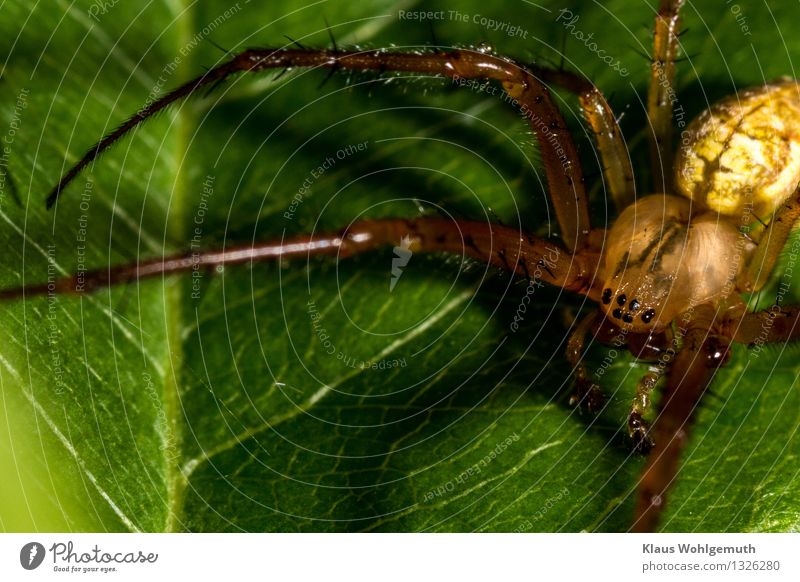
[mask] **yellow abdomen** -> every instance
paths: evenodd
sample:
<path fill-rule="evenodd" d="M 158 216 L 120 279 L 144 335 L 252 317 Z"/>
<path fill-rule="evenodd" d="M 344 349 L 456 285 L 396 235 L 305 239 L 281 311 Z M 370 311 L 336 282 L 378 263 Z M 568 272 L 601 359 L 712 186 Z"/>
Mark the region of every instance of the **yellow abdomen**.
<path fill-rule="evenodd" d="M 786 80 L 743 91 L 716 104 L 696 118 L 682 134 L 675 165 L 675 183 L 679 193 L 719 213 L 730 216 L 740 216 L 748 207 L 761 219 L 771 214 L 796 188 L 800 179 L 800 85 L 794 80 Z"/>

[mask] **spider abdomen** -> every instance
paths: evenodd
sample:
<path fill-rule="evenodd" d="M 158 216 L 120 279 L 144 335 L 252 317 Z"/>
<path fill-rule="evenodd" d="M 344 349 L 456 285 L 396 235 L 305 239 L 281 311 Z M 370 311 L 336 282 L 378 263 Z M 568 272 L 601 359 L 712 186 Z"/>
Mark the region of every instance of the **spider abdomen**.
<path fill-rule="evenodd" d="M 771 214 L 794 190 L 800 180 L 800 87 L 795 80 L 783 80 L 741 92 L 717 103 L 694 119 L 682 134 L 675 165 L 675 183 L 679 193 L 721 214 L 739 217 L 748 222 L 747 210 L 761 217 Z"/>
<path fill-rule="evenodd" d="M 603 265 L 605 271 L 601 307 L 617 324 L 635 331 L 662 329 L 693 306 L 718 300 L 734 291 L 734 283 L 749 248 L 733 221 L 708 211 L 692 215 L 690 201 L 676 196 L 655 195 L 642 198 L 623 212 L 610 230 Z"/>

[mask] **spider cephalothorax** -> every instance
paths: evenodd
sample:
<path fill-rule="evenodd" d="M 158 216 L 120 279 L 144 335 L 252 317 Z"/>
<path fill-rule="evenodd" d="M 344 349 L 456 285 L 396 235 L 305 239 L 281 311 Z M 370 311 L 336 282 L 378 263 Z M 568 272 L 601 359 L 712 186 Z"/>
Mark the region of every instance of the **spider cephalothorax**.
<path fill-rule="evenodd" d="M 730 97 L 699 116 L 681 136 L 674 166 L 670 100 L 677 51 L 681 0 L 661 0 L 658 14 L 648 104 L 656 193 L 636 199 L 631 162 L 616 118 L 600 92 L 587 80 L 566 71 L 521 64 L 485 51 L 460 49 L 410 52 L 383 50 L 248 49 L 143 108 L 95 145 L 65 174 L 47 199 L 51 206 L 78 173 L 122 136 L 171 104 L 236 73 L 297 67 L 386 72 L 390 71 L 492 81 L 505 90 L 508 103 L 522 112 L 537 138 L 562 241 L 560 245 L 517 229 L 490 223 L 427 217 L 357 221 L 340 232 L 304 235 L 235 248 L 190 253 L 87 272 L 52 283 L 0 291 L 0 299 L 49 292 L 83 293 L 100 286 L 208 267 L 314 255 L 345 257 L 392 243 L 420 252 L 443 252 L 469 257 L 592 298 L 600 307 L 586 317 L 568 340 L 567 357 L 574 367 L 578 388 L 575 399 L 597 407 L 600 393 L 581 361 L 586 335 L 593 334 L 599 341 L 625 347 L 639 358 L 660 361 L 639 383 L 628 421 L 630 434 L 642 450 L 655 446 L 640 484 L 634 530 L 655 529 L 685 441 L 694 409 L 717 368 L 726 363 L 730 344 L 790 340 L 800 334 L 798 308 L 780 307 L 777 311 L 749 313 L 740 295 L 762 288 L 800 212 L 800 140 L 794 128 L 800 127 L 800 89 L 794 81 L 783 80 Z M 546 82 L 576 94 L 597 140 L 608 188 L 621 213 L 610 229 L 591 228 L 582 168 L 574 144 Z M 643 419 L 657 381 L 666 374 L 660 416 L 651 431 Z"/>
<path fill-rule="evenodd" d="M 708 210 L 694 211 L 689 200 L 673 196 L 652 195 L 645 197 L 625 210 L 610 229 L 603 261 L 604 280 L 601 304 L 606 314 L 622 327 L 627 327 L 636 332 L 662 329 L 695 305 L 716 301 L 729 294 L 740 270 L 744 255 L 736 250 L 746 244 L 746 240 L 733 223 Z"/>

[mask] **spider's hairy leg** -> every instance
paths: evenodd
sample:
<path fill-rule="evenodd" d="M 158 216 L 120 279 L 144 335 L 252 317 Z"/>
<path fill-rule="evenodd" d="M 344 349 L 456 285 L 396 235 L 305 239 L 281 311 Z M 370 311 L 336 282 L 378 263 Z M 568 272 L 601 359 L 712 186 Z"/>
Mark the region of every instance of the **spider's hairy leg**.
<path fill-rule="evenodd" d="M 727 361 L 730 339 L 712 332 L 713 310 L 710 315 L 700 306 L 687 322 L 682 346 L 675 356 L 667 380 L 659 408 L 659 414 L 652 430 L 654 444 L 638 486 L 635 516 L 631 531 L 640 532 L 651 532 L 657 528 L 666 500 L 667 493 L 678 473 L 680 458 L 688 440 L 688 435 L 693 416 L 702 395 L 712 380 L 717 369 Z"/>
<path fill-rule="evenodd" d="M 650 427 L 644 417 L 650 406 L 650 397 L 663 373 L 661 367 L 649 371 L 638 380 L 635 395 L 627 419 L 628 434 L 633 442 L 634 449 L 642 453 L 647 453 L 653 448 L 654 444 L 653 440 L 650 436 Z"/>
<path fill-rule="evenodd" d="M 648 372 L 641 377 L 638 382 L 627 420 L 628 432 L 629 436 L 633 442 L 635 450 L 642 453 L 647 453 L 653 448 L 654 442 L 650 435 L 650 425 L 644 418 L 651 406 L 651 396 L 661 378 L 667 373 L 676 353 L 676 344 L 672 329 L 668 328 L 659 333 L 628 334 L 628 349 L 637 359 L 652 362 Z"/>
<path fill-rule="evenodd" d="M 594 265 L 598 259 L 597 253 L 588 251 L 572 255 L 558 245 L 508 227 L 483 222 L 457 221 L 435 217 L 424 217 L 413 219 L 386 219 L 357 221 L 341 232 L 300 235 L 285 239 L 260 242 L 244 246 L 180 254 L 88 271 L 44 284 L 33 284 L 0 291 L 0 301 L 44 294 L 84 294 L 100 288 L 195 270 L 285 259 L 297 259 L 315 256 L 333 256 L 344 258 L 389 245 L 398 245 L 404 238 L 409 242 L 409 249 L 418 252 L 440 252 L 469 257 L 507 270 L 518 275 L 525 275 L 537 264 L 546 264 L 547 268 L 536 271 L 541 281 L 571 291 L 591 296 L 594 292 L 591 286 Z"/>
<path fill-rule="evenodd" d="M 794 193 L 775 211 L 774 215 L 759 240 L 757 249 L 748 260 L 746 267 L 742 270 L 737 284 L 740 290 L 748 292 L 757 292 L 763 288 L 772 272 L 776 262 L 793 228 L 800 218 L 800 185 Z"/>
<path fill-rule="evenodd" d="M 143 108 L 90 148 L 86 153 L 61 179 L 46 199 L 48 206 L 52 206 L 68 183 L 84 168 L 114 143 L 140 124 L 168 106 L 192 94 L 202 87 L 223 81 L 234 74 L 265 70 L 301 67 L 384 72 L 391 71 L 439 75 L 455 79 L 491 79 L 500 83 L 530 124 L 537 137 L 546 174 L 550 196 L 554 206 L 562 238 L 569 251 L 586 247 L 590 228 L 588 206 L 582 172 L 576 149 L 560 111 L 555 105 L 546 86 L 523 67 L 510 60 L 481 52 L 459 49 L 448 51 L 426 52 L 322 50 L 277 48 L 273 49 L 249 49 L 181 86 Z"/>
<path fill-rule="evenodd" d="M 670 361 L 666 360 L 659 361 L 659 365 L 652 368 L 638 380 L 634 398 L 627 419 L 628 433 L 634 444 L 634 448 L 641 453 L 647 453 L 653 448 L 654 442 L 650 435 L 650 427 L 644 417 L 651 405 L 651 396 L 657 384 L 666 371 Z M 675 352 L 668 352 L 669 355 Z"/>
<path fill-rule="evenodd" d="M 745 313 L 739 317 L 726 321 L 726 327 L 735 342 L 754 346 L 758 346 L 767 343 L 782 343 L 800 339 L 800 306 L 781 306 L 775 305 L 770 308 L 755 312 Z"/>
<path fill-rule="evenodd" d="M 529 65 L 531 72 L 545 82 L 549 82 L 570 92 L 578 97 L 583 116 L 593 131 L 602 162 L 605 179 L 616 208 L 619 212 L 635 201 L 635 181 L 628 149 L 614 113 L 604 96 L 590 80 L 568 71 L 550 69 L 534 65 Z"/>
<path fill-rule="evenodd" d="M 651 161 L 653 176 L 654 191 L 669 193 L 673 191 L 672 184 L 673 154 L 672 147 L 673 136 L 672 119 L 672 109 L 676 100 L 674 84 L 675 72 L 675 63 L 679 46 L 680 20 L 679 12 L 686 0 L 660 0 L 654 28 L 653 58 L 651 63 L 650 80 L 648 91 L 648 117 L 651 125 L 650 138 Z"/>
<path fill-rule="evenodd" d="M 584 406 L 591 412 L 598 412 L 602 407 L 604 400 L 601 388 L 589 378 L 584 364 L 582 360 L 586 337 L 590 332 L 598 316 L 598 312 L 594 311 L 583 319 L 569 336 L 566 352 L 567 360 L 573 368 L 573 373 L 576 384 L 575 391 L 570 399 L 570 404 Z"/>
<path fill-rule="evenodd" d="M 653 429 L 655 444 L 639 484 L 635 520 L 631 530 L 641 532 L 653 531 L 658 526 L 668 490 L 677 475 L 679 458 L 688 439 L 688 433 L 695 409 L 718 368 L 726 364 L 731 342 L 753 345 L 800 340 L 800 306 L 776 306 L 759 312 L 747 313 L 738 308 L 732 309 L 717 319 L 715 311 L 700 305 L 686 322 L 682 348 L 675 355 L 662 396 L 659 415 Z"/>

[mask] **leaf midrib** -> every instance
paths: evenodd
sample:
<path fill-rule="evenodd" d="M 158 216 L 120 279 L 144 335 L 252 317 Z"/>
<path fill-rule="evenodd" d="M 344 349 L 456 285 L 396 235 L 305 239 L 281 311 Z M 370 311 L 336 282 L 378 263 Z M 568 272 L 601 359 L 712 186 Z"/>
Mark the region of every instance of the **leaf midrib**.
<path fill-rule="evenodd" d="M 179 380 L 185 357 L 181 335 L 183 324 L 181 280 L 175 280 L 166 285 L 164 291 L 164 300 L 167 348 L 163 395 L 163 406 L 169 429 L 168 436 L 172 446 L 163 447 L 168 504 L 164 530 L 168 532 L 178 531 L 181 526 L 184 493 L 189 480 L 181 471 L 179 462 L 183 441 L 183 419 Z M 187 198 L 187 184 L 185 173 L 189 140 L 187 133 L 196 121 L 191 107 L 178 107 L 175 113 L 175 156 L 171 158 L 179 161 L 167 210 L 165 240 L 185 240 L 186 228 L 185 210 Z M 191 25 L 194 21 L 194 4 L 187 7 L 184 0 L 176 0 L 181 16 L 175 20 L 177 28 L 177 51 L 187 45 L 192 36 Z M 180 70 L 179 84 L 186 80 L 192 69 L 193 55 L 191 50 Z"/>

